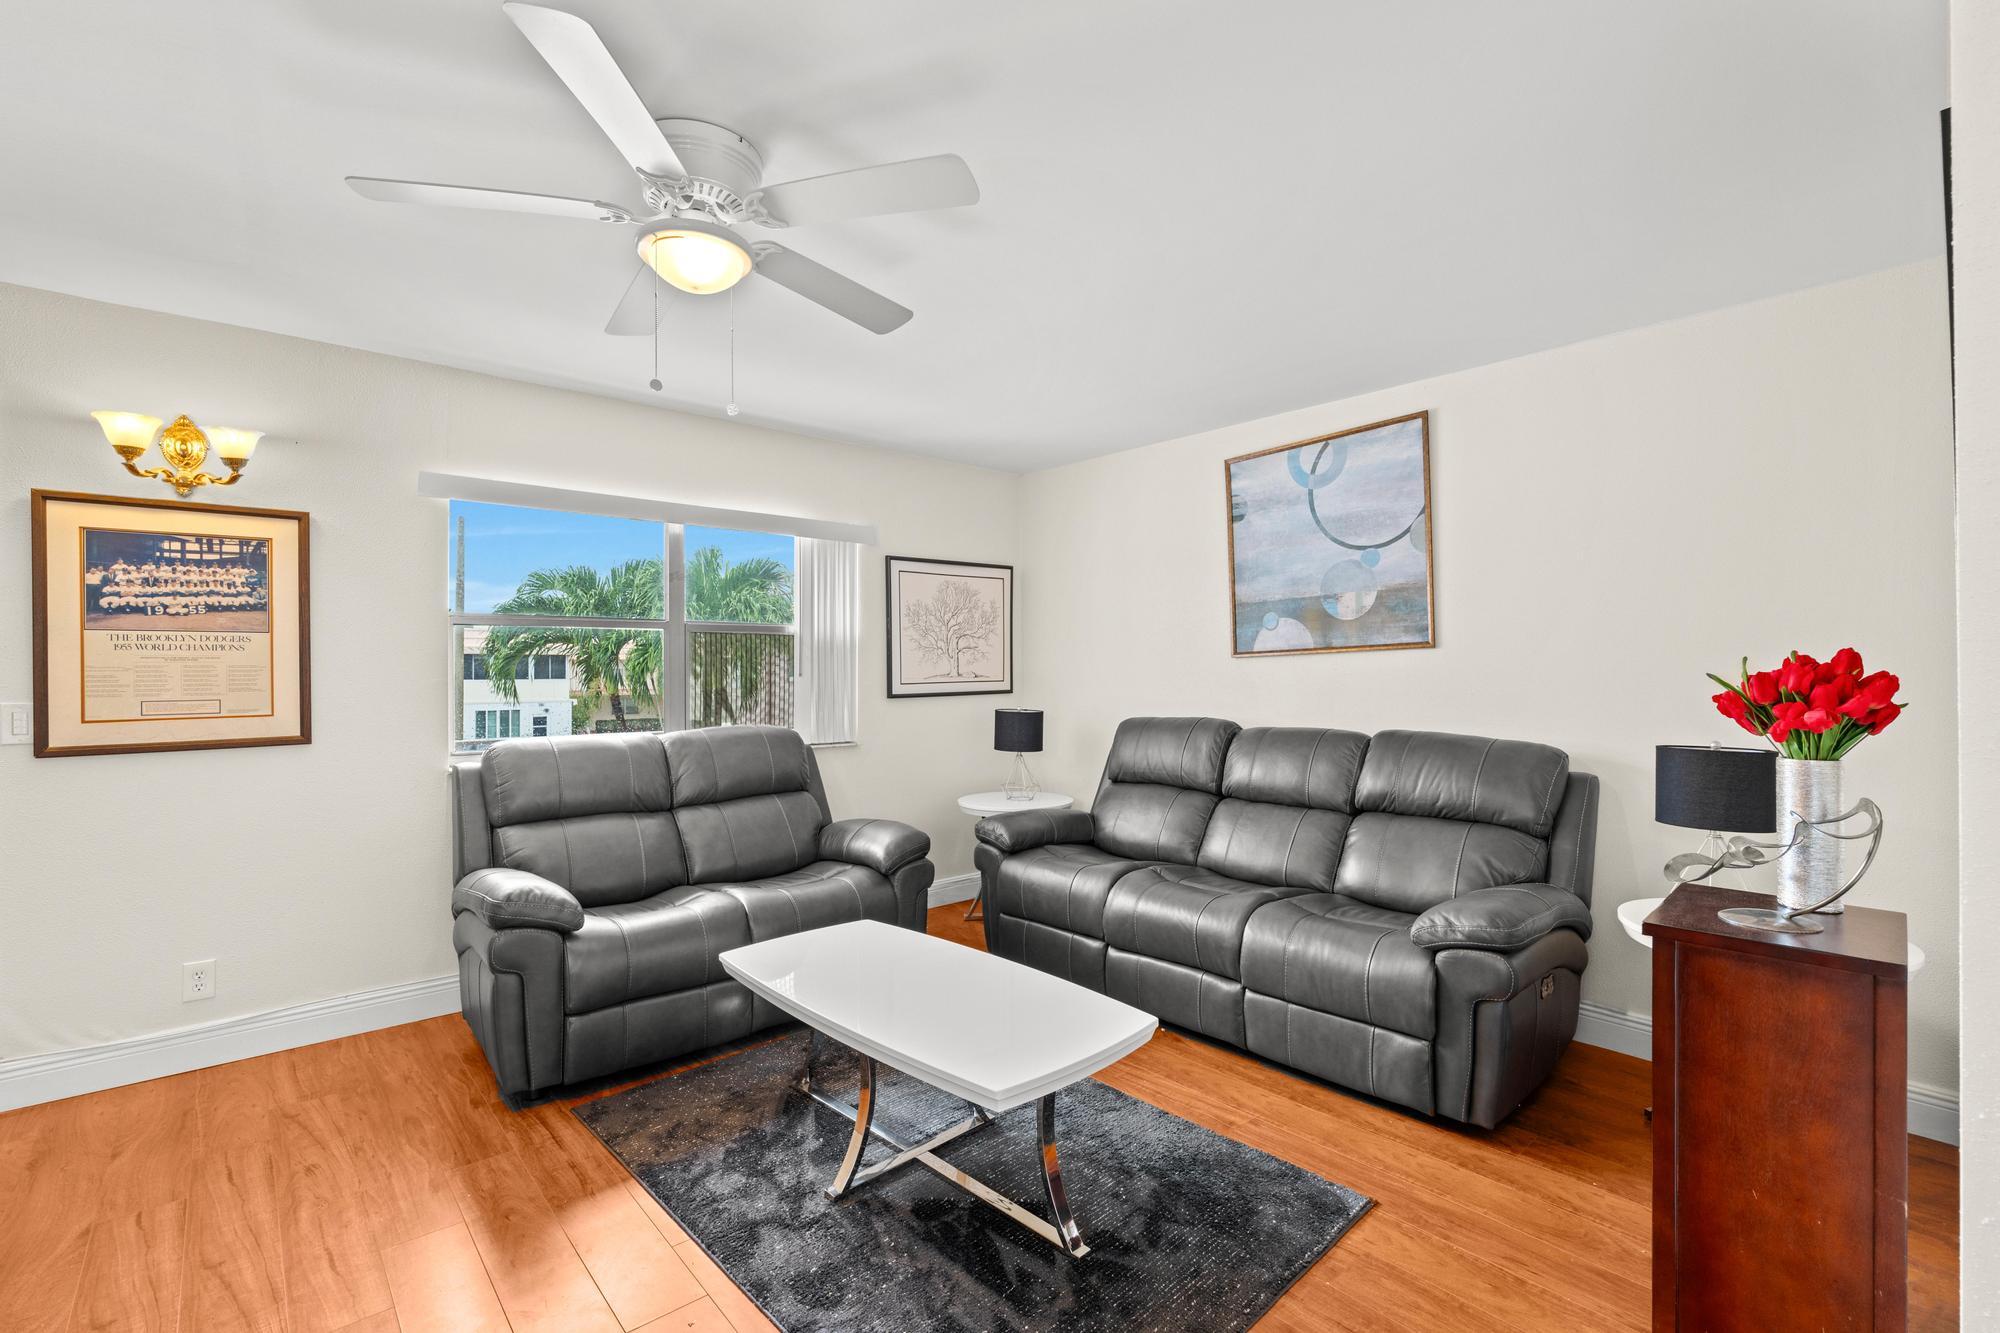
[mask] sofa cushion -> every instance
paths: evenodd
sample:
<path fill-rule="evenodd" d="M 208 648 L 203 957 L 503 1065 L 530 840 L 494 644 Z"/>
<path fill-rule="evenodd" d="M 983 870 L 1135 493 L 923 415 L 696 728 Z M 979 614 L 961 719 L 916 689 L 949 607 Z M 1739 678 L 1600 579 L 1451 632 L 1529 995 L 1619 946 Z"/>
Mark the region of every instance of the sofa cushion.
<path fill-rule="evenodd" d="M 1502 826 L 1543 840 L 1549 836 L 1568 772 L 1568 756 L 1561 750 L 1535 743 L 1432 732 L 1388 731 L 1377 733 L 1369 746 L 1356 790 L 1357 810 L 1472 821 Z"/>
<path fill-rule="evenodd" d="M 995 867 L 989 908 L 1005 915 L 1058 928 L 1094 940 L 1102 940 L 1105 903 L 1113 885 L 1125 875 L 1144 866 L 1144 861 L 1121 857 L 1090 844 L 1052 844 L 1008 855 Z"/>
<path fill-rule="evenodd" d="M 1364 812 L 1352 821 L 1334 884 L 1338 892 L 1391 910 L 1416 913 L 1466 892 L 1507 884 L 1542 881 L 1545 872 L 1548 844 L 1529 835 L 1495 825 L 1443 819 Z"/>
<path fill-rule="evenodd" d="M 1158 865 L 1137 869 L 1119 879 L 1110 891 L 1103 915 L 1104 939 L 1112 948 L 1191 967 L 1226 978 L 1240 978 L 1240 953 L 1244 927 L 1257 909 L 1299 890 L 1251 883 L 1196 866 Z"/>
<path fill-rule="evenodd" d="M 745 797 L 811 791 L 811 754 L 798 732 L 774 726 L 733 726 L 672 732 L 662 737 L 674 806 L 723 802 Z"/>
<path fill-rule="evenodd" d="M 506 825 L 493 829 L 493 857 L 500 866 L 531 872 L 565 888 L 586 908 L 628 902 L 688 883 L 690 876 L 675 816 L 664 812 L 624 812 L 593 814 Z"/>
<path fill-rule="evenodd" d="M 819 838 L 826 819 L 815 795 L 799 790 L 776 794 L 758 794 L 718 802 L 677 806 L 673 814 L 685 848 L 689 881 L 699 883 L 734 882 L 791 872 L 817 859 Z"/>
<path fill-rule="evenodd" d="M 749 920 L 742 903 L 727 894 L 705 887 L 680 887 L 636 901 L 587 910 L 582 928 L 563 938 L 566 1012 L 576 1015 L 650 996 L 669 994 L 728 978 L 715 959 L 721 951 L 751 943 Z"/>
<path fill-rule="evenodd" d="M 1117 782 L 1102 787 L 1091 812 L 1094 823 L 1094 842 L 1108 853 L 1138 860 L 1162 860 L 1192 865 L 1196 860 L 1218 798 L 1209 792 L 1172 786 Z"/>
<path fill-rule="evenodd" d="M 872 868 L 822 859 L 790 873 L 715 887 L 741 904 L 748 917 L 753 942 L 862 919 L 897 923 L 897 899 L 889 880 Z"/>
<path fill-rule="evenodd" d="M 1351 816 L 1327 810 L 1225 798 L 1218 804 L 1209 821 L 1197 859 L 1200 866 L 1239 879 L 1266 885 L 1331 891 Z"/>
<path fill-rule="evenodd" d="M 482 756 L 480 771 L 488 820 L 494 827 L 604 813 L 665 811 L 671 803 L 665 752 L 659 736 L 650 732 L 569 737 L 509 740 L 495 745 Z"/>
<path fill-rule="evenodd" d="M 1426 1039 L 1436 1031 L 1436 973 L 1432 955 L 1410 941 L 1411 914 L 1376 907 L 1341 894 L 1303 894 L 1264 906 L 1250 918 L 1242 940 L 1242 979 L 1249 990 L 1316 1011 Z"/>
<path fill-rule="evenodd" d="M 1221 794 L 1227 798 L 1353 814 L 1356 787 L 1370 740 L 1360 733 L 1314 728 L 1265 728 L 1244 729 L 1230 746 L 1224 765 Z"/>
<path fill-rule="evenodd" d="M 1240 729 L 1236 723 L 1221 719 L 1181 717 L 1142 717 L 1123 720 L 1116 729 L 1106 764 L 1104 782 L 1158 785 L 1219 794 L 1225 757 Z"/>

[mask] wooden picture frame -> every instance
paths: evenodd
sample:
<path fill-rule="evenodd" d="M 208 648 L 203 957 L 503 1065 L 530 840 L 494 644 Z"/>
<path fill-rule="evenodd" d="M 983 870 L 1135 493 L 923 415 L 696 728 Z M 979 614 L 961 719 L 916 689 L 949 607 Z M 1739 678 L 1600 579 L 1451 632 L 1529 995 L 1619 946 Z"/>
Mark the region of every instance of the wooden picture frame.
<path fill-rule="evenodd" d="M 35 756 L 59 757 L 311 743 L 309 516 L 306 512 L 39 490 L 31 491 L 32 640 Z"/>
<path fill-rule="evenodd" d="M 1436 647 L 1436 618 L 1428 411 L 1419 411 L 1226 459 L 1223 465 L 1228 540 L 1231 652 L 1236 658 Z M 1355 510 L 1373 518 L 1386 509 L 1394 515 L 1389 530 L 1338 531 L 1341 513 L 1319 500 L 1345 475 L 1348 492 L 1366 488 Z M 1239 540 L 1239 525 L 1255 523 L 1255 538 Z M 1400 530 L 1392 530 L 1405 512 L 1412 515 Z"/>
<path fill-rule="evenodd" d="M 887 555 L 884 562 L 887 695 L 892 699 L 1013 693 L 1013 565 Z"/>

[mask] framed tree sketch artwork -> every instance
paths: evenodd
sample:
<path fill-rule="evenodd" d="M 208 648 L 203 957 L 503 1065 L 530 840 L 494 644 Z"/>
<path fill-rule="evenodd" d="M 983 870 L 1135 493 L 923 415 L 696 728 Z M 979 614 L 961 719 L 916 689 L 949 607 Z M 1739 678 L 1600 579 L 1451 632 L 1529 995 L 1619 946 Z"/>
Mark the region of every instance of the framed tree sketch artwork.
<path fill-rule="evenodd" d="M 36 756 L 61 756 L 310 743 L 308 515 L 303 512 L 39 491 L 32 492 L 32 597 Z"/>
<path fill-rule="evenodd" d="M 1435 645 L 1427 411 L 1226 460 L 1233 653 L 1238 656 L 1428 647 Z"/>
<path fill-rule="evenodd" d="M 1012 693 L 1012 566 L 889 556 L 886 562 L 889 698 Z"/>

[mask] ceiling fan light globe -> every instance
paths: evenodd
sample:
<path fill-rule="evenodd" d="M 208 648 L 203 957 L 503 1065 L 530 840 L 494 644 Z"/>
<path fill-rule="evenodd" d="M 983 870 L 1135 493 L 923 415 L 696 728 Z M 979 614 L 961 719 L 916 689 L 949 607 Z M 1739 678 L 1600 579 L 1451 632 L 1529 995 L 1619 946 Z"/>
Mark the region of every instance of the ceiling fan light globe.
<path fill-rule="evenodd" d="M 680 290 L 699 296 L 727 291 L 751 271 L 754 262 L 746 247 L 722 227 L 685 220 L 645 235 L 638 244 L 639 256 L 661 279 Z"/>

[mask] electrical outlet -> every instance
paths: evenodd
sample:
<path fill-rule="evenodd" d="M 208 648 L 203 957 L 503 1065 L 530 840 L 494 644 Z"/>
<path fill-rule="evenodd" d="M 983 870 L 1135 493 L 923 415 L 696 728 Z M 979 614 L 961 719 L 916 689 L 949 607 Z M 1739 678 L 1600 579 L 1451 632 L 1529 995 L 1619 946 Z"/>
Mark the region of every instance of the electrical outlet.
<path fill-rule="evenodd" d="M 212 998 L 216 990 L 216 964 L 214 959 L 183 963 L 183 1003 Z"/>

